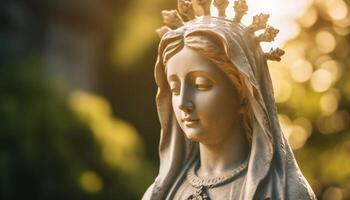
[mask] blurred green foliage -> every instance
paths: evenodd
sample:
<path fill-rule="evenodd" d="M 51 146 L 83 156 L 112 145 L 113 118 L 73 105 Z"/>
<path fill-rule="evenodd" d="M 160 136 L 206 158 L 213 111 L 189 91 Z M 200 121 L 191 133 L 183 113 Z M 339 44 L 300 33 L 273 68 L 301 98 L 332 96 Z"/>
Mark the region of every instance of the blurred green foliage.
<path fill-rule="evenodd" d="M 154 100 L 156 88 L 153 78 L 153 66 L 156 58 L 158 38 L 152 30 L 161 25 L 160 10 L 176 7 L 176 1 L 151 0 L 111 1 L 56 1 L 44 2 L 40 0 L 26 1 L 4 1 L 0 11 L 2 25 L 0 36 L 0 199 L 139 199 L 157 172 L 158 158 L 159 124 Z M 330 200 L 350 199 L 350 78 L 350 2 L 341 0 L 311 0 L 305 14 L 298 19 L 299 34 L 285 44 L 286 54 L 281 63 L 269 63 L 274 86 L 280 121 L 284 132 L 295 152 L 299 165 L 315 191 L 319 199 Z M 83 89 L 77 83 L 90 69 L 93 79 L 85 78 L 89 83 Z M 52 62 L 63 76 L 55 76 L 56 71 L 50 72 Z M 91 56 L 95 58 L 90 63 L 83 60 Z M 93 54 L 84 54 L 86 49 L 92 50 Z M 73 43 L 82 38 L 89 38 L 79 43 Z M 60 38 L 55 47 L 53 38 Z M 58 56 L 61 51 L 63 56 Z"/>
<path fill-rule="evenodd" d="M 141 170 L 133 170 L 133 175 L 127 174 L 120 169 L 108 164 L 103 158 L 102 153 L 104 145 L 97 142 L 89 126 L 81 120 L 73 113 L 68 104 L 66 95 L 51 85 L 49 81 L 44 78 L 41 65 L 36 56 L 31 56 L 27 59 L 23 59 L 17 64 L 8 65 L 0 69 L 1 88 L 0 111 L 1 124 L 0 129 L 0 169 L 1 173 L 0 186 L 0 199 L 7 199 L 117 199 L 138 199 L 150 179 L 146 177 L 147 173 L 147 161 Z M 135 186 L 135 182 L 144 187 Z M 116 150 L 120 149 L 115 145 Z"/>
<path fill-rule="evenodd" d="M 319 199 L 330 200 L 350 199 L 350 107 L 349 88 L 350 67 L 350 16 L 350 1 L 334 0 L 315 0 L 310 3 L 305 12 L 298 20 L 298 36 L 288 41 L 285 46 L 286 54 L 281 63 L 271 63 L 270 70 L 272 76 L 279 115 L 282 128 L 292 147 L 303 173 L 311 185 Z"/>

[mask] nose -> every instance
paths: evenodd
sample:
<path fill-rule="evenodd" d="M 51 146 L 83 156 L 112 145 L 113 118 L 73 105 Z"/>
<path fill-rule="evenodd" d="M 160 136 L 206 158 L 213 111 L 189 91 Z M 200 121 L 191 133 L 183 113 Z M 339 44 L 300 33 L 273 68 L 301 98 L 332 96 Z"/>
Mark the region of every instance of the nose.
<path fill-rule="evenodd" d="M 192 94 L 191 90 L 186 83 L 185 81 L 182 85 L 180 92 L 178 104 L 178 108 L 183 111 L 183 112 L 188 113 L 192 112 L 194 108 L 194 104 L 192 100 L 192 98 L 193 92 Z"/>
<path fill-rule="evenodd" d="M 182 101 L 179 106 L 179 109 L 187 113 L 192 112 L 194 107 L 193 103 L 190 101 Z"/>

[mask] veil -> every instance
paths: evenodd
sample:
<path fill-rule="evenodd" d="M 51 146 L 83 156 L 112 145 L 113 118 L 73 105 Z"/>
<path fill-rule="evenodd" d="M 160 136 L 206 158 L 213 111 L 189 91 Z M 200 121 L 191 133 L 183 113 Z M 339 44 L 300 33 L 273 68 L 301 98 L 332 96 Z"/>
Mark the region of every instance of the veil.
<path fill-rule="evenodd" d="M 157 200 L 170 199 L 178 187 L 191 164 L 198 155 L 198 144 L 187 139 L 176 121 L 171 104 L 171 96 L 165 76 L 162 53 L 168 44 L 178 38 L 196 32 L 214 37 L 221 42 L 227 56 L 232 64 L 242 76 L 248 92 L 249 103 L 253 111 L 252 126 L 253 131 L 249 162 L 245 179 L 240 194 L 239 200 L 266 199 L 276 199 L 280 200 L 295 199 L 316 199 L 311 187 L 301 173 L 290 147 L 282 132 L 278 121 L 273 94 L 273 90 L 266 59 L 261 49 L 253 37 L 241 24 L 226 20 L 222 18 L 209 17 L 203 16 L 189 22 L 182 27 L 168 32 L 163 36 L 159 45 L 157 61 L 155 67 L 155 78 L 158 88 L 156 100 L 158 115 L 161 126 L 161 134 L 159 148 L 160 163 L 159 174 L 143 196 L 143 200 Z"/>

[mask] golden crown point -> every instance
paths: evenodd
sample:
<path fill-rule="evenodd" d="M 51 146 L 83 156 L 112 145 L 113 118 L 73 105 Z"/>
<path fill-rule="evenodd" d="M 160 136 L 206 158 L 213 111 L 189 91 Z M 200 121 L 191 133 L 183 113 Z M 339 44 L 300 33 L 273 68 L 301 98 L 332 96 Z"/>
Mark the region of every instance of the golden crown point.
<path fill-rule="evenodd" d="M 177 11 L 178 10 L 163 10 L 162 13 L 163 18 L 163 22 L 169 27 L 172 28 L 176 28 L 180 27 L 184 25 L 184 23 L 181 17 Z"/>
<path fill-rule="evenodd" d="M 248 8 L 247 4 L 245 0 L 238 0 L 234 2 L 234 6 L 235 14 L 234 20 L 239 23 L 244 15 L 246 15 L 246 14 L 248 10 Z"/>
<path fill-rule="evenodd" d="M 171 30 L 170 28 L 166 26 L 163 26 L 157 29 L 156 30 L 157 35 L 158 34 L 161 39 L 162 37 L 162 36 L 166 33 Z"/>
<path fill-rule="evenodd" d="M 194 10 L 193 8 L 192 1 L 190 0 L 178 0 L 178 9 L 180 13 L 181 14 L 185 16 L 187 16 L 185 17 L 189 20 L 191 20 L 195 18 Z"/>
<path fill-rule="evenodd" d="M 229 3 L 228 0 L 214 0 L 214 5 L 217 9 L 218 10 L 219 16 L 221 16 L 225 17 L 226 15 L 226 9 Z"/>
<path fill-rule="evenodd" d="M 253 21 L 251 25 L 249 26 L 248 27 L 249 30 L 254 33 L 255 32 L 262 29 L 266 28 L 267 24 L 267 23 L 269 16 L 268 14 L 258 14 L 260 15 L 256 15 L 253 17 Z"/>
<path fill-rule="evenodd" d="M 210 16 L 210 7 L 213 0 L 177 0 L 178 4 L 178 8 L 179 12 L 176 10 L 166 10 L 162 11 L 163 20 L 166 26 L 163 26 L 157 29 L 156 30 L 157 34 L 161 37 L 169 31 L 179 28 L 185 24 L 179 13 L 187 17 L 188 20 L 193 20 L 196 16 L 205 15 Z M 256 37 L 256 38 L 258 42 L 272 42 L 275 38 L 279 32 L 279 30 L 271 26 L 267 26 L 267 22 L 269 18 L 269 14 L 260 14 L 254 16 L 252 24 L 245 29 L 250 32 Z M 234 5 L 235 15 L 234 20 L 236 23 L 240 23 L 243 16 L 247 13 L 248 9 L 247 5 L 246 0 L 235 0 Z M 285 52 L 281 49 L 272 49 L 268 53 L 264 53 L 264 57 L 269 60 L 280 61 Z M 229 4 L 229 0 L 214 0 L 214 5 L 218 10 L 220 16 L 226 16 L 225 13 L 226 9 Z M 264 29 L 266 30 L 263 33 L 257 36 L 255 36 L 255 31 Z"/>
<path fill-rule="evenodd" d="M 268 53 L 265 53 L 265 55 L 266 59 L 274 61 L 281 61 L 281 57 L 285 54 L 285 51 L 281 49 L 278 48 L 274 49 L 272 47 Z"/>
<path fill-rule="evenodd" d="M 198 5 L 202 7 L 204 15 L 206 16 L 210 16 L 211 15 L 210 10 L 210 8 L 212 0 L 195 0 Z"/>
<path fill-rule="evenodd" d="M 268 26 L 265 30 L 265 32 L 258 36 L 257 39 L 260 42 L 270 42 L 274 41 L 275 38 L 279 32 L 279 30 L 271 26 Z"/>

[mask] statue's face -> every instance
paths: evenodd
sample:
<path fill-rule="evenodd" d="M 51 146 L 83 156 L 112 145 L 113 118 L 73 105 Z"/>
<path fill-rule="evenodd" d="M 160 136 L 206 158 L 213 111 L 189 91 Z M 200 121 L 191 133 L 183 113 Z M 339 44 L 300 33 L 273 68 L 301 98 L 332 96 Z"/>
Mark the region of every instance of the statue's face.
<path fill-rule="evenodd" d="M 207 144 L 218 144 L 227 138 L 234 128 L 237 128 L 237 124 L 240 123 L 240 111 L 239 97 L 233 84 L 229 79 L 226 74 L 222 71 L 208 59 L 190 48 L 184 47 L 181 51 L 169 59 L 167 63 L 167 78 L 172 95 L 172 105 L 178 123 L 188 139 Z"/>

